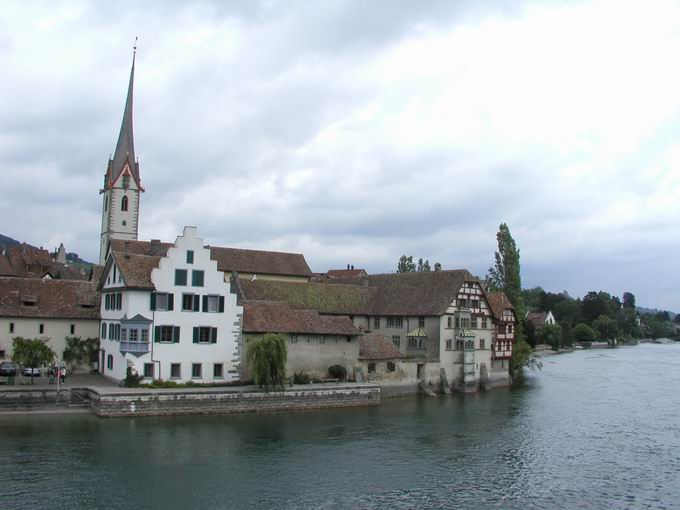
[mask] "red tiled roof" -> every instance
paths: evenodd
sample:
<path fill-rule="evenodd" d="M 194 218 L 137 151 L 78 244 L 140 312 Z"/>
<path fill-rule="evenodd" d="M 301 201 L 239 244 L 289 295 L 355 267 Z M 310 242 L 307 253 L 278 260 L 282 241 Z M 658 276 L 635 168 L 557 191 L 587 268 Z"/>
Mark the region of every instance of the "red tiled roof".
<path fill-rule="evenodd" d="M 9 317 L 33 317 L 87 319 L 99 319 L 99 312 L 100 297 L 97 291 L 96 282 L 76 280 L 56 280 L 32 278 L 0 277 L 0 316 Z M 23 303 L 28 301 L 33 302 L 31 307 Z"/>
<path fill-rule="evenodd" d="M 390 338 L 385 335 L 377 333 L 373 333 L 369 334 L 363 334 L 360 338 L 360 350 L 359 359 L 372 360 L 397 359 L 402 357 L 402 356 L 399 350 L 394 344 Z"/>
<path fill-rule="evenodd" d="M 281 333 L 304 334 L 335 335 L 358 335 L 359 331 L 354 326 L 348 317 L 324 316 L 313 310 L 294 310 L 284 303 L 280 302 L 252 301 L 244 304 L 243 329 L 244 333 Z"/>
<path fill-rule="evenodd" d="M 515 308 L 507 297 L 503 292 L 487 292 L 487 299 L 490 307 L 493 314 L 497 319 L 501 318 L 504 310 L 509 309 L 515 312 Z"/>
<path fill-rule="evenodd" d="M 326 275 L 329 277 L 355 277 L 364 276 L 368 273 L 363 269 L 332 269 L 327 271 Z"/>

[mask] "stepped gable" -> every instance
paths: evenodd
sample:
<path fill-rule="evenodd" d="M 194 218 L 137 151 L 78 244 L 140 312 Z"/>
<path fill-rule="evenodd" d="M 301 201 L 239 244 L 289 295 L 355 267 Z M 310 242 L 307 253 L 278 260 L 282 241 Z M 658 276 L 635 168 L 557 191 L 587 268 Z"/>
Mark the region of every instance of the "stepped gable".
<path fill-rule="evenodd" d="M 328 316 L 323 316 L 314 310 L 294 310 L 285 303 L 266 301 L 251 301 L 244 304 L 243 331 L 247 333 L 279 333 L 302 334 L 335 335 L 358 335 L 359 331 L 354 326 L 348 317 Z"/>
<path fill-rule="evenodd" d="M 74 280 L 56 280 L 32 278 L 6 277 L 0 277 L 0 316 L 72 319 L 99 319 L 100 296 L 95 282 Z"/>
<path fill-rule="evenodd" d="M 306 282 L 293 282 L 262 280 L 242 280 L 240 283 L 245 301 L 276 301 L 283 302 L 294 309 L 315 310 L 324 314 L 357 315 L 368 315 L 370 311 L 370 301 L 373 290 L 363 286 Z"/>
<path fill-rule="evenodd" d="M 375 315 L 415 316 L 435 316 L 442 315 L 455 299 L 459 290 L 466 281 L 479 282 L 468 270 L 448 270 L 442 271 L 399 273 L 372 275 L 368 277 L 369 286 L 376 289 L 372 301 L 371 312 Z"/>
<path fill-rule="evenodd" d="M 219 271 L 259 274 L 266 274 L 288 276 L 302 276 L 311 277 L 312 273 L 303 255 L 294 253 L 278 252 L 232 248 L 209 246 L 212 260 L 216 260 Z M 140 241 L 114 239 L 110 241 L 111 251 L 123 252 L 133 255 L 165 256 L 168 249 L 175 243 L 165 243 L 158 241 Z"/>
<path fill-rule="evenodd" d="M 399 350 L 394 344 L 390 338 L 385 335 L 378 333 L 372 333 L 370 334 L 363 334 L 360 338 L 360 350 L 359 359 L 372 360 L 379 360 L 398 359 L 403 357 Z"/>
<path fill-rule="evenodd" d="M 496 318 L 500 320 L 505 309 L 511 309 L 515 312 L 515 308 L 507 297 L 503 292 L 487 292 L 486 294 L 489 305 L 493 314 Z"/>

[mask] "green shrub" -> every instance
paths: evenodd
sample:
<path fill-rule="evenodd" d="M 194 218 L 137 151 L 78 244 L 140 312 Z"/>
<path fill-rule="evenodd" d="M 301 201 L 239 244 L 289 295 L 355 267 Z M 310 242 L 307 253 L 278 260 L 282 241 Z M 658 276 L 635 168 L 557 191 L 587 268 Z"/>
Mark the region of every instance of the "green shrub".
<path fill-rule="evenodd" d="M 133 374 L 132 367 L 128 366 L 126 372 L 126 376 L 123 382 L 125 387 L 140 387 L 140 381 L 144 378 L 138 374 Z"/>
<path fill-rule="evenodd" d="M 303 371 L 299 371 L 301 372 L 295 372 L 293 376 L 293 383 L 296 384 L 309 384 L 310 382 L 310 376 Z"/>
<path fill-rule="evenodd" d="M 345 367 L 341 365 L 337 364 L 329 367 L 328 372 L 331 377 L 343 381 L 347 380 L 347 371 Z"/>

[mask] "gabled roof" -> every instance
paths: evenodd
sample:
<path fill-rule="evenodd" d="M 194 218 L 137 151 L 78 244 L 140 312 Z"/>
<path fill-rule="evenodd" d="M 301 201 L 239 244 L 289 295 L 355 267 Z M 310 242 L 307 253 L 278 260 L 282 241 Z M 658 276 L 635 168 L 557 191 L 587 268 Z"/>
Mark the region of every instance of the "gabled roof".
<path fill-rule="evenodd" d="M 541 311 L 539 312 L 528 312 L 525 319 L 532 323 L 536 326 L 541 326 L 545 325 L 545 324 L 550 312 Z"/>
<path fill-rule="evenodd" d="M 303 255 L 294 253 L 278 252 L 209 246 L 211 258 L 217 262 L 218 270 L 231 273 L 235 271 L 241 273 L 264 274 L 284 276 L 303 276 L 310 277 L 312 273 Z M 122 252 L 130 254 L 160 256 L 165 256 L 168 249 L 175 245 L 171 243 L 165 243 L 153 241 L 129 241 L 117 239 L 111 239 L 110 252 Z"/>
<path fill-rule="evenodd" d="M 368 314 L 370 309 L 370 299 L 371 289 L 363 286 L 319 283 L 295 282 L 263 280 L 249 281 L 244 279 L 240 283 L 244 298 L 247 302 L 253 300 L 279 301 L 284 302 L 294 309 L 305 309 L 316 310 L 322 313 L 349 315 Z"/>
<path fill-rule="evenodd" d="M 57 318 L 70 319 L 99 319 L 99 310 L 100 298 L 95 281 L 61 280 L 30 278 L 0 277 L 0 316 L 11 317 Z M 24 302 L 32 302 L 33 306 L 26 306 Z"/>
<path fill-rule="evenodd" d="M 403 316 L 411 315 L 432 316 L 442 315 L 455 299 L 459 290 L 466 281 L 480 281 L 467 270 L 448 270 L 439 271 L 383 274 L 368 276 L 368 283 L 370 287 L 377 289 L 372 304 L 372 314 Z"/>
<path fill-rule="evenodd" d="M 372 333 L 370 334 L 363 334 L 360 338 L 360 350 L 359 359 L 370 360 L 400 359 L 402 356 L 399 350 L 394 344 L 390 338 L 385 335 L 378 333 Z"/>
<path fill-rule="evenodd" d="M 130 288 L 146 290 L 153 290 L 154 286 L 151 280 L 151 273 L 153 269 L 158 267 L 161 257 L 117 252 L 112 252 L 102 273 L 100 278 L 98 287 L 100 290 L 104 288 L 105 281 L 114 262 L 115 262 L 122 276 L 125 288 Z"/>
<path fill-rule="evenodd" d="M 324 316 L 313 310 L 294 310 L 286 304 L 281 302 L 253 301 L 244 304 L 243 321 L 243 332 L 248 333 L 279 333 L 302 334 L 335 335 L 358 335 L 359 331 L 354 326 L 348 317 Z"/>
<path fill-rule="evenodd" d="M 515 313 L 515 308 L 507 297 L 503 292 L 487 292 L 487 299 L 492 312 L 494 316 L 499 320 L 502 316 L 504 310 L 509 309 Z"/>

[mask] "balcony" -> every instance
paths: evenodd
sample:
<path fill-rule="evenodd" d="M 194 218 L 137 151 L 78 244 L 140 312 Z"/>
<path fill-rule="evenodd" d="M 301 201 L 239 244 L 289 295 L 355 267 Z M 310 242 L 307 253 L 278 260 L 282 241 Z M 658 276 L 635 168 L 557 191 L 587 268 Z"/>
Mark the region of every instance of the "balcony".
<path fill-rule="evenodd" d="M 120 341 L 120 351 L 122 354 L 129 353 L 137 355 L 145 354 L 149 352 L 149 341 L 144 342 L 138 341 L 134 342 L 128 341 Z"/>

